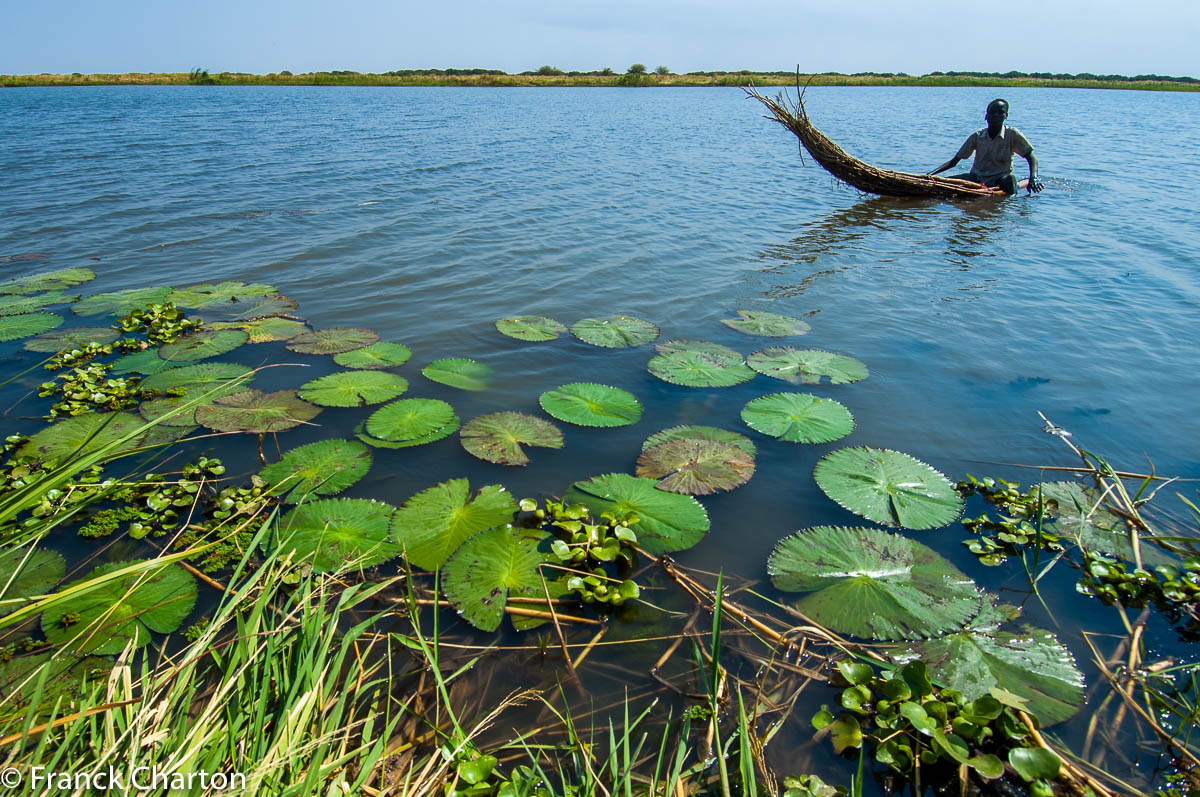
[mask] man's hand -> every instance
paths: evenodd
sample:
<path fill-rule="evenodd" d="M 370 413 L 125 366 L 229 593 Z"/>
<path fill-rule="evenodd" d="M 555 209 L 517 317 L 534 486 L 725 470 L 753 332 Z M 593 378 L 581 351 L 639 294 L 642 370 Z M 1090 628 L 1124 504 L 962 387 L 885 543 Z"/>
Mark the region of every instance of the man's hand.
<path fill-rule="evenodd" d="M 1027 187 L 1028 193 L 1033 194 L 1043 190 L 1044 186 L 1037 178 L 1036 176 L 1031 176 L 1028 181 Z"/>

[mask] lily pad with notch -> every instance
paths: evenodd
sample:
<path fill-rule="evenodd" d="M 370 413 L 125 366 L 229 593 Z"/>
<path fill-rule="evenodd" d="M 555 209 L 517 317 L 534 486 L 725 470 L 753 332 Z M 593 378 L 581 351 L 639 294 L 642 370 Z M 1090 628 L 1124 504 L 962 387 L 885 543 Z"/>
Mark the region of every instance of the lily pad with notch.
<path fill-rule="evenodd" d="M 461 421 L 456 414 L 450 423 L 428 434 L 415 438 L 399 441 L 388 441 L 379 439 L 365 433 L 365 423 L 355 427 L 355 433 L 357 439 L 375 448 L 392 449 L 402 449 L 432 443 L 450 436 L 460 428 Z"/>
<path fill-rule="evenodd" d="M 285 503 L 297 503 L 313 495 L 325 496 L 339 493 L 356 483 L 366 475 L 372 464 L 371 451 L 360 442 L 340 439 L 330 439 L 303 445 L 285 452 L 280 460 L 263 468 L 259 476 L 269 484 L 273 495 L 282 496 Z"/>
<path fill-rule="evenodd" d="M 309 421 L 321 412 L 321 408 L 300 399 L 295 390 L 284 390 L 268 393 L 252 389 L 215 399 L 213 403 L 196 408 L 196 419 L 198 423 L 216 431 L 253 433 L 262 434 L 284 431 Z"/>
<path fill-rule="evenodd" d="M 462 543 L 482 530 L 510 524 L 518 507 L 511 493 L 501 485 L 485 485 L 472 497 L 468 479 L 462 478 L 439 483 L 412 496 L 396 513 L 392 521 L 392 536 L 404 549 L 407 560 L 418 567 L 433 570 L 443 566 Z"/>
<path fill-rule="evenodd" d="M 466 451 L 480 459 L 498 464 L 518 466 L 528 464 L 530 460 L 521 445 L 526 445 L 558 449 L 564 446 L 562 431 L 544 419 L 518 412 L 498 412 L 474 418 L 462 427 L 460 434 L 461 444 Z"/>
<path fill-rule="evenodd" d="M 747 366 L 741 354 L 734 350 L 719 344 L 702 341 L 671 340 L 658 345 L 658 354 L 649 361 L 647 368 L 651 374 L 664 381 L 688 387 L 724 387 L 743 383 L 754 378 L 755 372 Z"/>
<path fill-rule="evenodd" d="M 497 330 L 506 336 L 520 340 L 532 342 L 542 342 L 555 339 L 567 331 L 567 327 L 554 319 L 542 316 L 529 315 L 499 319 L 495 324 Z"/>
<path fill-rule="evenodd" d="M 302 321 L 292 319 L 275 317 L 269 317 L 248 321 L 216 322 L 209 325 L 205 328 L 217 330 L 226 329 L 242 330 L 249 334 L 249 343 L 260 343 L 284 341 L 290 340 L 306 332 L 310 331 L 307 325 Z"/>
<path fill-rule="evenodd" d="M 422 375 L 434 382 L 469 391 L 481 391 L 486 389 L 494 370 L 485 364 L 466 358 L 448 358 L 434 361 L 422 369 Z"/>
<path fill-rule="evenodd" d="M 495 631 L 504 617 L 504 609 L 510 597 L 544 598 L 543 577 L 550 583 L 551 570 L 544 577 L 541 566 L 552 558 L 546 543 L 552 535 L 538 530 L 501 526 L 480 532 L 466 541 L 446 563 L 442 583 L 444 593 L 463 618 L 481 630 Z"/>
<path fill-rule="evenodd" d="M 113 361 L 111 373 L 116 374 L 137 373 L 145 375 L 151 375 L 186 365 L 186 362 L 169 362 L 161 358 L 157 348 L 147 348 L 140 351 L 120 357 Z"/>
<path fill-rule="evenodd" d="M 650 322 L 630 316 L 619 315 L 606 318 L 585 318 L 573 325 L 570 330 L 576 338 L 591 345 L 606 348 L 620 348 L 640 346 L 654 341 L 660 334 L 659 328 Z"/>
<path fill-rule="evenodd" d="M 225 281 L 218 283 L 209 283 L 173 290 L 167 295 L 166 300 L 184 308 L 212 308 L 227 304 L 241 303 L 248 299 L 272 296 L 278 292 L 274 286 L 262 284 L 249 284 L 238 281 Z"/>
<path fill-rule="evenodd" d="M 1038 484 L 1048 517 L 1054 518 L 1043 526 L 1047 532 L 1075 542 L 1082 549 L 1116 557 L 1128 562 L 1136 561 L 1130 537 L 1130 529 L 1124 519 L 1105 508 L 1101 502 L 1099 493 L 1076 482 L 1064 481 Z M 1143 542 L 1139 547 L 1143 566 L 1150 567 L 1175 564 L 1175 558 L 1158 545 L 1146 544 L 1146 535 L 1141 533 Z"/>
<path fill-rule="evenodd" d="M 25 294 L 47 291 L 61 291 L 94 280 L 96 276 L 92 270 L 80 266 L 16 277 L 0 283 L 0 295 Z"/>
<path fill-rule="evenodd" d="M 18 459 L 35 459 L 43 461 L 59 461 L 77 454 L 88 454 L 129 437 L 127 441 L 112 453 L 112 457 L 123 456 L 141 447 L 165 444 L 179 439 L 189 432 L 191 428 L 166 428 L 161 425 L 148 428 L 145 420 L 130 412 L 114 413 L 90 413 L 64 418 L 38 431 L 16 451 Z"/>
<path fill-rule="evenodd" d="M 801 319 L 765 311 L 738 310 L 739 319 L 722 319 L 722 323 L 736 330 L 745 334 L 770 337 L 782 337 L 803 335 L 811 330 L 811 326 Z"/>
<path fill-rule="evenodd" d="M 228 363 L 199 363 L 170 369 L 147 377 L 142 382 L 143 388 L 165 391 L 175 388 L 183 388 L 186 392 L 182 396 L 153 399 L 142 402 L 137 409 L 146 420 L 156 420 L 190 404 L 195 405 L 165 419 L 161 423 L 170 426 L 190 426 L 196 423 L 195 408 L 214 402 L 218 398 L 246 390 L 252 378 L 253 371 L 250 367 Z"/>
<path fill-rule="evenodd" d="M 919 530 L 942 527 L 956 520 L 962 513 L 964 505 L 961 497 L 947 478 L 937 470 L 907 454 L 891 450 L 864 446 L 839 449 L 823 457 L 814 468 L 814 479 L 825 494 L 844 508 L 881 525 Z"/>
<path fill-rule="evenodd" d="M 0 316 L 0 343 L 41 334 L 56 328 L 62 324 L 64 320 L 63 316 L 53 313 L 39 312 L 10 316 Z"/>
<path fill-rule="evenodd" d="M 333 373 L 310 381 L 301 386 L 299 394 L 301 398 L 323 407 L 354 407 L 380 403 L 401 396 L 408 388 L 407 380 L 394 374 L 367 370 L 356 370 Z"/>
<path fill-rule="evenodd" d="M 353 498 L 332 498 L 305 502 L 295 508 L 281 519 L 273 548 L 280 553 L 291 552 L 302 561 L 311 561 L 314 572 L 330 572 L 351 563 L 361 570 L 392 560 L 402 553 L 401 547 L 390 539 L 389 530 L 395 506 L 374 500 Z"/>
<path fill-rule="evenodd" d="M 804 615 L 834 631 L 875 640 L 907 640 L 928 637 L 959 629 L 981 611 L 981 598 L 973 582 L 930 548 L 896 534 L 877 529 L 821 526 L 801 531 L 779 542 L 768 558 L 767 569 L 775 587 L 783 591 L 808 593 L 793 605 Z"/>
<path fill-rule="evenodd" d="M 819 384 L 822 378 L 827 378 L 831 384 L 848 384 L 867 378 L 868 370 L 862 362 L 852 357 L 819 350 L 804 350 L 787 347 L 772 347 L 749 355 L 747 362 L 750 368 L 767 376 L 796 384 Z"/>
<path fill-rule="evenodd" d="M 197 595 L 196 579 L 179 565 L 170 564 L 156 568 L 114 577 L 74 597 L 53 604 L 42 614 L 41 627 L 48 642 L 75 652 L 97 655 L 117 655 L 130 643 L 136 648 L 148 644 L 153 633 L 169 633 L 179 628 L 193 609 Z M 94 581 L 141 562 L 115 562 L 100 565 L 83 578 L 63 587 L 62 593 L 69 593 L 83 583 Z"/>
<path fill-rule="evenodd" d="M 547 413 L 558 420 L 582 426 L 595 427 L 618 427 L 634 424 L 640 419 L 643 411 L 642 405 L 630 392 L 614 387 L 591 383 L 570 383 L 543 393 L 539 398 L 539 404 Z"/>
<path fill-rule="evenodd" d="M 47 307 L 74 301 L 80 297 L 57 293 L 50 293 L 32 297 L 16 295 L 10 296 L 0 296 L 0 316 L 11 316 L 35 312 Z"/>
<path fill-rule="evenodd" d="M 715 427 L 699 425 L 681 425 L 665 429 L 650 436 L 642 444 L 643 451 L 673 440 L 681 439 L 698 440 L 709 440 L 731 444 L 736 446 L 752 457 L 756 456 L 757 450 L 755 444 L 746 436 L 740 433 Z"/>
<path fill-rule="evenodd" d="M 334 356 L 334 362 L 342 367 L 374 370 L 401 366 L 409 360 L 412 353 L 409 348 L 401 344 L 383 341 L 379 341 L 363 347 L 340 353 Z"/>
<path fill-rule="evenodd" d="M 853 431 L 855 424 L 853 417 L 846 407 L 835 400 L 804 393 L 777 393 L 760 397 L 747 403 L 741 413 L 742 420 L 754 430 L 783 441 L 798 443 L 827 443 L 843 438 Z"/>
<path fill-rule="evenodd" d="M 172 289 L 165 286 L 160 287 L 137 288 L 120 291 L 97 294 L 83 298 L 72 306 L 72 312 L 80 316 L 103 315 L 120 316 L 149 305 L 163 303 Z"/>
<path fill-rule="evenodd" d="M 630 526 L 637 536 L 639 546 L 654 556 L 692 548 L 705 536 L 711 524 L 706 510 L 695 498 L 661 490 L 653 479 L 614 473 L 594 477 L 574 484 L 563 499 L 569 503 L 582 503 L 589 507 L 594 518 L 608 512 L 621 519 L 635 513 L 638 520 Z"/>
<path fill-rule="evenodd" d="M 300 334 L 287 342 L 286 348 L 294 352 L 323 355 L 334 355 L 364 347 L 379 341 L 379 335 L 372 330 L 360 328 L 329 328 L 316 330 Z"/>
<path fill-rule="evenodd" d="M 65 559 L 55 551 L 43 548 L 36 548 L 31 552 L 23 548 L 12 548 L 0 553 L 0 598 L 6 601 L 17 599 L 28 599 L 47 594 L 66 575 Z M 0 605 L 0 618 L 20 608 L 17 604 Z"/>
<path fill-rule="evenodd" d="M 105 327 L 77 327 L 69 329 L 61 329 L 45 333 L 25 342 L 24 349 L 30 351 L 46 353 L 51 353 L 80 348 L 94 342 L 103 345 L 117 340 L 118 334 L 116 330 Z"/>
<path fill-rule="evenodd" d="M 734 444 L 708 440 L 676 439 L 645 450 L 638 458 L 636 476 L 657 480 L 657 488 L 671 492 L 690 495 L 706 495 L 734 489 L 750 479 L 755 469 L 754 457 Z"/>
<path fill-rule="evenodd" d="M 290 314 L 298 310 L 299 304 L 295 299 L 281 295 L 276 295 L 263 298 L 247 307 L 243 306 L 237 307 L 237 320 L 246 321 L 258 320 Z"/>
<path fill-rule="evenodd" d="M 451 405 L 441 400 L 420 398 L 398 399 L 377 410 L 367 419 L 365 428 L 368 435 L 382 441 L 415 445 L 432 435 L 437 435 L 452 424 L 457 424 L 459 420 Z"/>
<path fill-rule="evenodd" d="M 158 349 L 159 357 L 165 361 L 175 363 L 192 362 L 222 355 L 235 350 L 249 341 L 249 335 L 245 330 L 218 329 L 203 329 L 183 336 L 172 343 L 165 344 Z"/>

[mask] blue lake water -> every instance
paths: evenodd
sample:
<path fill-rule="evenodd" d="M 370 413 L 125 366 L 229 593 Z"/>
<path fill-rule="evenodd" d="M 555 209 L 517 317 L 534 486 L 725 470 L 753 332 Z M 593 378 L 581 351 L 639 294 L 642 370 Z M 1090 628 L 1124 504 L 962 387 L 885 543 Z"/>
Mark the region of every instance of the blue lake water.
<path fill-rule="evenodd" d="M 748 353 L 777 342 L 744 336 L 719 323 L 742 308 L 807 317 L 813 331 L 786 344 L 848 353 L 869 365 L 869 380 L 812 390 L 846 403 L 858 422 L 850 438 L 826 446 L 797 446 L 761 438 L 755 478 L 733 493 L 704 499 L 714 524 L 706 540 L 678 558 L 687 565 L 760 578 L 774 542 L 804 526 L 859 522 L 824 498 L 810 477 L 816 459 L 841 445 L 875 445 L 908 452 L 957 479 L 971 471 L 1035 482 L 1038 475 L 989 463 L 1075 464 L 1062 442 L 1043 432 L 1038 410 L 1120 468 L 1143 470 L 1148 455 L 1163 474 L 1200 477 L 1197 346 L 1199 228 L 1187 141 L 1200 125 L 1200 94 L 1004 88 L 1013 123 L 1034 143 L 1047 189 L 1037 196 L 962 204 L 868 198 L 840 185 L 798 151 L 793 135 L 761 117 L 760 107 L 735 89 L 123 88 L 8 89 L 0 93 L 0 257 L 45 252 L 44 260 L 0 263 L 0 276 L 85 265 L 100 276 L 82 292 L 220 280 L 270 283 L 296 300 L 313 327 L 366 326 L 413 349 L 409 395 L 447 399 L 463 418 L 507 409 L 538 413 L 537 395 L 564 382 L 596 381 L 628 389 L 647 407 L 642 422 L 618 430 L 567 428 L 564 450 L 536 452 L 525 470 L 487 465 L 465 454 L 453 438 L 423 448 L 376 452 L 373 473 L 348 493 L 397 502 L 440 480 L 468 475 L 475 486 L 500 481 L 518 494 L 559 494 L 575 479 L 631 469 L 646 435 L 681 422 L 743 428 L 737 414 L 749 399 L 790 387 L 765 377 L 731 388 L 707 390 L 671 386 L 645 372 L 650 349 L 601 350 L 570 339 L 527 345 L 497 334 L 492 322 L 507 315 L 541 314 L 566 322 L 621 313 L 652 320 L 667 338 L 711 339 Z M 850 152 L 880 167 L 924 172 L 945 161 L 978 126 L 995 89 L 812 88 L 806 98 L 815 123 Z M 1079 596 L 1066 575 L 1043 589 L 1061 608 L 1052 619 L 1031 600 L 1026 616 L 1058 633 L 1082 660 L 1079 626 L 1116 629 L 1116 616 Z M 916 534 L 990 590 L 1026 587 L 1020 568 L 983 569 L 962 547 L 958 526 Z M 423 380 L 418 369 L 430 360 L 472 356 L 497 370 L 492 390 L 469 394 Z M 282 446 L 346 435 L 370 410 L 326 410 L 317 426 L 280 437 Z M 327 358 L 297 357 L 275 347 L 268 358 L 310 365 L 263 375 L 257 384 L 295 385 L 336 368 Z M 0 349 L 10 368 L 37 361 L 11 342 Z M 1152 625 L 1151 644 L 1171 648 L 1174 632 Z M 13 417 L 36 413 L 28 399 L 9 414 Z"/>

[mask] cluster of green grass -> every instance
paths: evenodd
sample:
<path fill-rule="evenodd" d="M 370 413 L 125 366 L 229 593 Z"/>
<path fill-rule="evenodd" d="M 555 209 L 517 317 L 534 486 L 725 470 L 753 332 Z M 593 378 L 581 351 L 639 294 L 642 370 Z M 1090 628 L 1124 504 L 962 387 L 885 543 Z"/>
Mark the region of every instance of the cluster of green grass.
<path fill-rule="evenodd" d="M 798 76 L 790 72 L 710 71 L 675 74 L 662 67 L 652 72 L 645 69 L 616 73 L 609 69 L 586 72 L 567 72 L 545 65 L 537 70 L 514 74 L 485 69 L 401 70 L 378 74 L 339 70 L 293 74 L 287 71 L 263 75 L 230 72 L 210 73 L 203 71 L 161 73 L 0 75 L 0 86 L 11 87 L 88 85 L 315 85 L 388 86 L 742 86 L 752 83 L 759 86 L 794 86 Z M 966 86 L 1083 88 L 1200 91 L 1200 79 L 1152 75 L 1126 76 L 1086 74 L 935 72 L 918 76 L 890 73 L 826 73 L 800 76 L 800 80 L 815 85 L 846 86 Z"/>

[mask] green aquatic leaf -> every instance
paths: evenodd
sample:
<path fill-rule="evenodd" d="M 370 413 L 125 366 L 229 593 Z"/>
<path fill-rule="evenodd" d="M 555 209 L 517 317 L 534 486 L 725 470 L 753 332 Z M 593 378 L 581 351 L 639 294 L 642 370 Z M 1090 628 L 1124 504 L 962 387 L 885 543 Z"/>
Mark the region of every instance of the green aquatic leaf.
<path fill-rule="evenodd" d="M 719 387 L 736 385 L 753 379 L 755 374 L 745 363 L 740 353 L 719 344 L 697 341 L 671 340 L 658 345 L 659 353 L 649 361 L 647 368 L 656 377 L 670 383 L 692 387 Z"/>
<path fill-rule="evenodd" d="M 639 546 L 654 555 L 690 549 L 701 540 L 709 529 L 710 523 L 707 512 L 695 498 L 658 489 L 654 480 L 622 474 L 608 474 L 575 483 L 564 498 L 568 503 L 584 503 L 595 518 L 608 511 L 618 517 L 626 517 L 634 513 L 639 520 L 630 526 L 637 536 Z"/>
<path fill-rule="evenodd" d="M 47 594 L 66 575 L 65 559 L 57 552 L 43 548 L 35 549 L 31 553 L 23 548 L 11 548 L 0 553 L 0 600 L 26 599 Z M 0 606 L 0 618 L 20 607 L 15 605 Z"/>
<path fill-rule="evenodd" d="M 544 316 L 528 315 L 500 319 L 495 322 L 496 329 L 504 335 L 520 340 L 535 342 L 548 341 L 554 339 L 567 330 L 566 326 L 555 320 Z"/>
<path fill-rule="evenodd" d="M 827 377 L 831 384 L 848 384 L 867 378 L 868 370 L 861 361 L 847 356 L 818 350 L 800 350 L 788 347 L 773 347 L 751 354 L 747 359 L 748 365 L 759 373 L 796 384 L 818 384 L 822 377 Z"/>
<path fill-rule="evenodd" d="M 1001 623 L 1019 613 L 1016 608 L 985 601 L 983 612 L 964 629 L 910 646 L 905 651 L 892 654 L 892 658 L 900 664 L 917 657 L 927 664 L 932 678 L 945 686 L 958 690 L 969 700 L 980 700 L 990 695 L 992 689 L 999 688 L 1025 699 L 1030 712 L 1037 716 L 1042 725 L 1050 725 L 1066 720 L 1077 712 L 1084 700 L 1084 678 L 1069 650 L 1049 631 L 1024 625 L 1016 633 L 1000 630 Z"/>
<path fill-rule="evenodd" d="M 775 393 L 755 399 L 746 404 L 741 413 L 742 420 L 754 430 L 787 442 L 802 443 L 825 443 L 843 438 L 853 431 L 855 423 L 851 414 L 842 404 L 834 400 L 803 393 Z"/>
<path fill-rule="evenodd" d="M 0 342 L 5 342 L 40 334 L 56 328 L 62 324 L 64 320 L 62 316 L 54 313 L 38 312 L 12 316 L 0 316 Z"/>
<path fill-rule="evenodd" d="M 50 306 L 74 301 L 79 296 L 71 296 L 61 293 L 52 293 L 33 297 L 19 296 L 0 296 L 0 316 L 18 315 L 37 311 Z"/>
<path fill-rule="evenodd" d="M 682 425 L 665 429 L 650 436 L 642 444 L 643 451 L 673 440 L 681 439 L 698 440 L 709 440 L 732 444 L 743 450 L 753 458 L 757 452 L 755 444 L 746 436 L 736 432 L 715 427 L 698 425 Z"/>
<path fill-rule="evenodd" d="M 170 362 L 163 360 L 159 355 L 158 348 L 147 348 L 136 353 L 124 355 L 113 362 L 112 374 L 140 373 L 146 375 L 154 374 L 182 366 L 183 362 Z"/>
<path fill-rule="evenodd" d="M 111 343 L 119 337 L 115 329 L 103 327 L 80 327 L 69 329 L 62 329 L 45 333 L 25 342 L 24 349 L 35 352 L 50 353 L 83 347 L 92 342 L 103 344 Z"/>
<path fill-rule="evenodd" d="M 86 693 L 87 689 L 106 682 L 113 667 L 112 662 L 99 656 L 72 656 L 56 651 L 52 658 L 51 653 L 38 653 L 30 655 L 16 655 L 6 661 L 0 662 L 0 698 L 6 707 L 0 718 L 0 733 L 19 732 L 31 708 L 33 715 L 40 720 L 50 718 L 56 706 L 73 705 Z M 36 694 L 36 704 L 31 705 L 35 698 L 35 686 L 42 680 L 41 691 Z"/>
<path fill-rule="evenodd" d="M 449 358 L 432 362 L 422 370 L 422 375 L 432 381 L 465 390 L 474 391 L 485 390 L 494 370 L 486 365 L 470 359 L 460 358 Z"/>
<path fill-rule="evenodd" d="M 226 329 L 242 330 L 249 334 L 249 343 L 259 343 L 283 341 L 290 340 L 310 330 L 303 321 L 285 318 L 270 317 L 250 321 L 218 322 L 206 325 L 207 329 L 219 330 Z"/>
<path fill-rule="evenodd" d="M 402 377 L 378 371 L 357 370 L 333 373 L 310 381 L 301 386 L 299 396 L 320 406 L 331 407 L 354 407 L 380 403 L 398 397 L 408 389 L 408 381 Z"/>
<path fill-rule="evenodd" d="M 919 530 L 937 528 L 947 525 L 959 517 L 963 510 L 963 500 L 945 476 L 930 466 L 906 454 L 891 450 L 863 446 L 839 449 L 823 457 L 815 466 L 814 479 L 827 496 L 846 509 L 881 525 Z"/>
<path fill-rule="evenodd" d="M 613 387 L 591 383 L 571 383 L 546 392 L 539 397 L 540 406 L 549 414 L 559 420 L 577 425 L 593 427 L 616 427 L 630 425 L 639 421 L 643 411 L 641 403 L 629 392 Z"/>
<path fill-rule="evenodd" d="M 1046 532 L 1074 541 L 1079 548 L 1094 552 L 1098 552 L 1130 562 L 1136 561 L 1130 537 L 1130 529 L 1124 520 L 1101 505 L 1099 493 L 1092 488 L 1086 488 L 1076 482 L 1065 481 L 1039 484 L 1046 515 L 1055 519 L 1042 526 Z M 1171 564 L 1175 561 L 1169 553 L 1155 545 L 1143 544 L 1139 546 L 1143 564 L 1148 567 Z"/>
<path fill-rule="evenodd" d="M 541 565 L 552 558 L 543 543 L 552 535 L 538 530 L 501 526 L 478 533 L 462 544 L 445 565 L 442 583 L 444 593 L 463 618 L 476 627 L 486 631 L 496 631 L 504 615 L 504 609 L 509 597 L 543 597 Z M 546 580 L 550 581 L 554 571 L 547 571 Z"/>
<path fill-rule="evenodd" d="M 1015 771 L 1025 780 L 1029 782 L 1036 780 L 1051 780 L 1057 776 L 1061 767 L 1061 759 L 1051 750 L 1039 747 L 1035 748 L 1027 747 L 1013 747 L 1008 753 L 1008 761 Z"/>
<path fill-rule="evenodd" d="M 341 492 L 356 483 L 367 474 L 373 462 L 370 449 L 358 442 L 333 438 L 308 444 L 287 451 L 278 462 L 265 466 L 259 475 L 271 488 L 272 495 L 283 496 L 286 503 L 297 503 L 313 495 L 333 495 Z"/>
<path fill-rule="evenodd" d="M 46 291 L 59 291 L 76 286 L 95 279 L 95 273 L 90 269 L 78 267 L 69 268 L 44 272 L 12 278 L 0 284 L 0 295 L 23 294 L 34 293 Z"/>
<path fill-rule="evenodd" d="M 356 429 L 356 437 L 361 441 L 373 447 L 389 449 L 401 449 L 431 443 L 445 438 L 459 430 L 461 421 L 456 414 L 450 423 L 428 434 L 401 441 L 386 441 L 361 432 L 365 427 L 365 423 Z"/>
<path fill-rule="evenodd" d="M 636 476 L 657 480 L 657 488 L 671 492 L 692 495 L 705 495 L 734 489 L 750 479 L 755 469 L 754 458 L 736 445 L 708 440 L 676 439 L 643 451 L 637 461 Z"/>
<path fill-rule="evenodd" d="M 607 348 L 619 348 L 640 346 L 651 342 L 659 336 L 659 328 L 647 321 L 627 316 L 620 315 L 607 318 L 584 318 L 571 327 L 572 334 L 580 340 L 591 345 Z"/>
<path fill-rule="evenodd" d="M 209 308 L 229 303 L 240 303 L 246 300 L 275 295 L 277 291 L 275 287 L 263 284 L 248 284 L 236 281 L 224 281 L 226 282 L 195 285 L 187 288 L 172 290 L 165 299 L 182 308 Z"/>
<path fill-rule="evenodd" d="M 981 600 L 973 582 L 931 549 L 897 534 L 876 529 L 821 526 L 803 530 L 779 542 L 768 558 L 767 568 L 775 587 L 783 591 L 808 593 L 794 604 L 801 613 L 834 631 L 875 640 L 899 640 L 926 637 L 958 629 L 980 612 Z"/>
<path fill-rule="evenodd" d="M 737 310 L 741 319 L 723 319 L 722 323 L 738 331 L 746 334 L 771 337 L 781 337 L 802 335 L 810 331 L 811 327 L 801 319 L 779 314 L 763 311 Z"/>
<path fill-rule="evenodd" d="M 461 444 L 466 451 L 483 460 L 504 465 L 526 465 L 530 461 L 521 444 L 558 449 L 563 447 L 563 435 L 559 429 L 544 419 L 518 412 L 499 412 L 474 418 L 463 427 L 460 433 Z"/>
<path fill-rule="evenodd" d="M 366 433 L 379 440 L 395 442 L 411 442 L 436 433 L 457 420 L 453 407 L 446 402 L 434 399 L 413 398 L 397 400 L 375 411 L 366 421 Z"/>
<path fill-rule="evenodd" d="M 343 367 L 361 369 L 383 369 L 401 366 L 409 360 L 412 353 L 410 349 L 402 344 L 381 341 L 360 348 L 334 355 L 334 362 Z"/>
<path fill-rule="evenodd" d="M 297 310 L 299 305 L 296 300 L 286 296 L 277 295 L 265 298 L 252 304 L 248 307 L 242 306 L 237 308 L 237 319 L 243 321 L 249 321 L 265 319 L 272 317 L 291 314 Z"/>
<path fill-rule="evenodd" d="M 294 390 L 284 390 L 268 393 L 252 389 L 217 398 L 213 403 L 196 408 L 196 419 L 198 423 L 216 431 L 232 432 L 236 431 L 261 434 L 283 431 L 309 421 L 321 412 L 320 408 L 300 399 Z"/>
<path fill-rule="evenodd" d="M 369 499 L 337 498 L 308 501 L 299 505 L 281 519 L 274 547 L 278 553 L 292 552 L 299 561 L 311 561 L 313 569 L 318 572 L 330 572 L 351 564 L 361 570 L 383 563 L 400 555 L 401 547 L 392 541 L 389 535 L 390 522 L 395 509 L 392 505 Z"/>
<path fill-rule="evenodd" d="M 163 391 L 181 387 L 187 389 L 187 396 L 194 396 L 205 392 L 202 385 L 232 382 L 248 377 L 254 372 L 252 368 L 238 364 L 214 362 L 216 363 L 199 363 L 172 368 L 165 371 L 150 375 L 143 379 L 141 387 Z"/>
<path fill-rule="evenodd" d="M 72 305 L 72 312 L 80 316 L 101 315 L 111 315 L 118 316 L 125 315 L 133 310 L 164 302 L 172 288 L 164 287 L 137 288 L 98 294 L 86 297 Z"/>
<path fill-rule="evenodd" d="M 485 485 L 472 497 L 468 480 L 464 478 L 447 481 L 426 489 L 409 498 L 393 517 L 392 536 L 404 549 L 407 560 L 421 568 L 432 570 L 443 566 L 461 544 L 480 531 L 510 523 L 518 507 L 510 492 L 500 485 Z"/>
<path fill-rule="evenodd" d="M 165 344 L 159 348 L 158 353 L 162 360 L 173 363 L 192 362 L 222 355 L 234 350 L 248 342 L 249 334 L 242 330 L 214 330 L 203 329 L 183 336 L 172 343 Z"/>
<path fill-rule="evenodd" d="M 378 334 L 368 329 L 356 328 L 327 328 L 303 333 L 293 338 L 286 344 L 286 348 L 295 352 L 326 355 L 334 355 L 365 347 L 378 341 Z"/>
<path fill-rule="evenodd" d="M 144 428 L 147 422 L 130 412 L 116 413 L 90 413 L 64 418 L 38 431 L 17 450 L 17 458 L 51 461 L 62 460 L 78 453 L 91 453 Z M 120 451 L 129 452 L 141 446 L 157 445 L 174 441 L 186 435 L 189 429 L 165 428 L 160 425 L 145 430 L 122 446 Z"/>
<path fill-rule="evenodd" d="M 169 633 L 179 628 L 193 609 L 197 595 L 195 579 L 180 566 L 171 564 L 150 571 L 117 577 L 74 597 L 52 604 L 42 615 L 41 626 L 47 641 L 74 652 L 98 655 L 116 655 L 130 643 L 136 648 L 149 643 L 152 633 Z M 139 562 L 114 562 L 98 566 L 83 578 L 63 587 L 62 592 L 66 593 L 82 584 L 108 575 Z"/>

